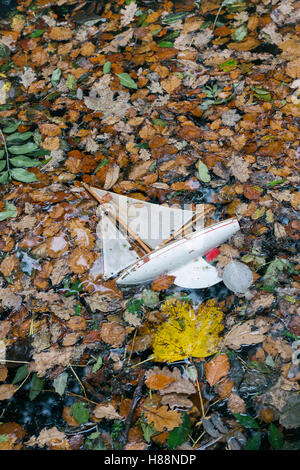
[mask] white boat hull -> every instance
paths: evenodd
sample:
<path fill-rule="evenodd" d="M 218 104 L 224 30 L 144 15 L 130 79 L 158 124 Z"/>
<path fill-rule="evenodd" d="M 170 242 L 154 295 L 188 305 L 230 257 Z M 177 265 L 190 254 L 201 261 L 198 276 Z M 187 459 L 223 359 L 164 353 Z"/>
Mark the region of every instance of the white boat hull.
<path fill-rule="evenodd" d="M 175 283 L 184 287 L 201 288 L 212 285 L 221 281 L 216 272 L 215 268 L 211 267 L 215 272 L 210 271 L 205 281 L 205 272 L 202 257 L 211 250 L 225 242 L 240 229 L 238 221 L 235 218 L 226 220 L 201 230 L 197 231 L 154 251 L 135 262 L 123 271 L 117 279 L 119 285 L 134 285 L 148 282 L 163 274 L 173 274 L 175 277 Z M 192 269 L 190 263 L 199 260 L 200 264 L 199 269 Z M 178 276 L 178 284 L 176 280 Z"/>

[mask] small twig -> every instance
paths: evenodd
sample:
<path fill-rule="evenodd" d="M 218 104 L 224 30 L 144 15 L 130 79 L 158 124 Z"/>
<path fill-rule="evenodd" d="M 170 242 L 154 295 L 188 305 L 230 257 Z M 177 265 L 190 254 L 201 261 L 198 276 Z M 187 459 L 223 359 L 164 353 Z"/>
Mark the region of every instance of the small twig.
<path fill-rule="evenodd" d="M 0 131 L 3 142 L 5 150 L 7 166 L 7 171 L 9 171 L 10 170 L 9 161 L 8 151 L 5 138 L 1 129 L 0 130 Z"/>
<path fill-rule="evenodd" d="M 197 387 L 200 401 L 201 409 L 202 419 L 206 418 L 205 417 L 205 413 L 203 401 L 202 396 L 201 390 L 198 378 L 197 376 L 196 381 Z"/>
<path fill-rule="evenodd" d="M 196 450 L 204 450 L 217 442 L 223 438 L 223 435 L 222 435 L 217 438 L 203 445 L 196 448 Z"/>
<path fill-rule="evenodd" d="M 86 392 L 84 387 L 78 376 L 75 371 L 71 365 L 70 363 L 69 366 L 74 375 L 78 381 L 83 391 L 85 399 L 86 398 L 87 398 Z"/>
<path fill-rule="evenodd" d="M 123 434 L 120 438 L 120 443 L 123 449 L 124 449 L 126 445 L 128 440 L 128 436 L 133 415 L 137 405 L 142 396 L 142 392 L 141 394 L 144 379 L 144 375 L 143 375 L 138 384 L 134 392 L 129 412 L 125 422 Z"/>
<path fill-rule="evenodd" d="M 130 363 L 133 352 L 135 341 L 137 333 L 137 329 L 136 327 L 132 341 L 132 344 L 129 357 L 128 359 L 128 363 Z"/>

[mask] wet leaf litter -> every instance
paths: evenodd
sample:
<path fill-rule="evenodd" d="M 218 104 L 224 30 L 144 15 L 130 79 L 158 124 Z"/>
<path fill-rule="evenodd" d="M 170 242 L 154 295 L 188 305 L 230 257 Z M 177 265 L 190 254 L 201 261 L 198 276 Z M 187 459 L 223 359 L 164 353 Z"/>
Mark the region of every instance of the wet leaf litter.
<path fill-rule="evenodd" d="M 299 260 L 296 247 L 299 226 L 296 164 L 299 156 L 299 67 L 297 2 L 173 2 L 127 1 L 99 2 L 64 0 L 53 2 L 19 1 L 0 23 L 0 178 L 2 198 L 0 204 L 0 402 L 1 406 L 0 449 L 100 450 L 205 449 L 254 450 L 299 448 Z M 83 184 L 161 207 L 196 208 L 199 204 L 205 212 L 205 228 L 236 217 L 241 229 L 202 256 L 220 282 L 199 288 L 177 286 L 175 272 L 162 273 L 137 285 L 119 285 L 114 274 L 104 279 L 105 259 L 101 235 L 101 206 L 84 189 Z M 141 246 L 135 245 L 138 258 L 142 257 Z"/>

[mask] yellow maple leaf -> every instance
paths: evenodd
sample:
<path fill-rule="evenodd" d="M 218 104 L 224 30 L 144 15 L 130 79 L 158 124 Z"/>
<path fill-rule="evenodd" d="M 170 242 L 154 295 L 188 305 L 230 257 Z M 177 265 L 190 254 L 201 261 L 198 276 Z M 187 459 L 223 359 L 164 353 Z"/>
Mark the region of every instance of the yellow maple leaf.
<path fill-rule="evenodd" d="M 201 304 L 196 312 L 189 303 L 176 299 L 168 299 L 162 306 L 162 312 L 168 316 L 168 320 L 159 327 L 155 335 L 153 346 L 155 360 L 162 362 L 171 362 L 183 359 L 189 357 L 205 357 L 211 355 L 217 351 L 220 338 L 219 335 L 223 328 L 222 322 L 223 314 L 213 299 Z"/>

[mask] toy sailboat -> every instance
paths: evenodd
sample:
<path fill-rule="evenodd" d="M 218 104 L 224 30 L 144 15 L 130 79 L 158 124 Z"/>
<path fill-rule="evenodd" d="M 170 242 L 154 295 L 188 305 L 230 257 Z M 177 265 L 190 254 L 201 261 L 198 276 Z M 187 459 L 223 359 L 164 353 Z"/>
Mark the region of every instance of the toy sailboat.
<path fill-rule="evenodd" d="M 148 282 L 163 274 L 174 275 L 174 284 L 184 288 L 207 288 L 221 281 L 216 268 L 204 259 L 206 254 L 226 241 L 240 229 L 238 221 L 234 217 L 204 228 L 203 220 L 204 218 L 203 205 L 200 211 L 154 204 L 92 187 L 84 184 L 85 189 L 100 203 L 101 211 L 101 219 L 98 225 L 102 242 L 103 258 L 103 278 L 107 280 L 117 275 L 117 285 L 136 285 Z M 135 242 L 136 250 L 129 241 L 130 238 Z M 189 232 L 194 224 L 199 226 L 193 231 Z"/>

